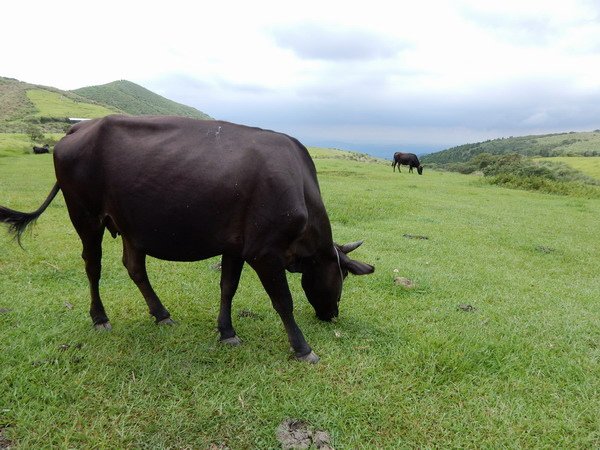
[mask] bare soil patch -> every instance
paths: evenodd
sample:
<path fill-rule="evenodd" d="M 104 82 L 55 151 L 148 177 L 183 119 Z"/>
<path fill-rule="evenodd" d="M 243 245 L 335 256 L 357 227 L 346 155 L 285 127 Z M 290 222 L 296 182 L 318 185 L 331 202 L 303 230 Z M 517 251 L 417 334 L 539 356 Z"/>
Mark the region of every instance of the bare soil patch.
<path fill-rule="evenodd" d="M 405 234 L 402 236 L 408 239 L 424 240 L 428 240 L 429 239 L 427 236 L 421 235 Z"/>
<path fill-rule="evenodd" d="M 262 320 L 263 318 L 261 315 L 249 310 L 240 310 L 238 314 L 239 318 L 248 318 L 256 320 Z"/>
<path fill-rule="evenodd" d="M 334 450 L 330 443 L 331 439 L 327 432 L 320 430 L 314 430 L 307 421 L 295 419 L 285 419 L 279 426 L 276 432 L 277 438 L 284 450 L 315 448 L 321 450 Z"/>
<path fill-rule="evenodd" d="M 407 278 L 403 277 L 395 277 L 393 282 L 397 285 L 402 286 L 406 288 L 411 289 L 415 287 L 415 283 L 411 280 Z"/>
<path fill-rule="evenodd" d="M 463 311 L 466 312 L 475 312 L 476 310 L 477 309 L 473 306 L 469 304 L 461 304 L 457 306 L 457 310 Z"/>
<path fill-rule="evenodd" d="M 3 435 L 5 430 L 4 428 L 0 428 L 0 450 L 8 450 L 12 448 L 13 443 Z"/>

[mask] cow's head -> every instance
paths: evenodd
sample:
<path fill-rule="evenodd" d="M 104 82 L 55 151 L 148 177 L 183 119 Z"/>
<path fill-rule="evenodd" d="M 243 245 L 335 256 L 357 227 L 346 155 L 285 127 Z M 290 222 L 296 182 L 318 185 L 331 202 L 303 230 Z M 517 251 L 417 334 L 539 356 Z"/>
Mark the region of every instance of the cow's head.
<path fill-rule="evenodd" d="M 421 175 L 422 175 L 423 171 L 423 167 L 424 166 L 420 165 L 417 168 L 418 174 Z"/>
<path fill-rule="evenodd" d="M 338 304 L 341 297 L 343 281 L 348 274 L 363 275 L 373 273 L 375 267 L 350 258 L 346 255 L 361 245 L 362 241 L 339 246 L 336 243 L 329 253 L 322 255 L 310 263 L 303 265 L 302 285 L 308 300 L 314 308 L 318 319 L 328 321 L 338 316 Z"/>

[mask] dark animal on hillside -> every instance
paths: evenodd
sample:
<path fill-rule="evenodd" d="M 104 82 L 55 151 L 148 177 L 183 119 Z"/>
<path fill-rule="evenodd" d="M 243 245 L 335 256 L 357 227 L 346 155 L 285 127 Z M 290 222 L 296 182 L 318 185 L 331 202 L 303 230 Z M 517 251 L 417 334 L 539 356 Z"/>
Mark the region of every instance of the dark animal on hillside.
<path fill-rule="evenodd" d="M 422 175 L 423 171 L 423 167 L 420 163 L 417 156 L 413 153 L 409 153 L 395 152 L 394 155 L 392 165 L 394 172 L 397 164 L 399 173 L 400 171 L 400 165 L 409 165 L 409 172 L 413 173 L 413 168 L 417 168 L 418 175 Z"/>
<path fill-rule="evenodd" d="M 40 154 L 49 153 L 49 145 L 47 144 L 46 143 L 43 147 L 33 146 L 33 153 L 36 154 Z"/>
<path fill-rule="evenodd" d="M 337 316 L 343 281 L 349 272 L 358 275 L 373 273 L 373 266 L 349 258 L 347 254 L 362 242 L 338 246 L 333 242 L 330 224 L 321 196 L 314 164 L 305 147 L 295 139 L 284 134 L 218 121 L 196 120 L 178 117 L 141 117 L 110 116 L 75 124 L 55 147 L 54 162 L 57 181 L 44 203 L 33 213 L 22 213 L 0 206 L 0 222 L 7 223 L 17 239 L 29 224 L 41 215 L 59 191 L 63 193 L 71 220 L 83 244 L 83 257 L 91 291 L 90 314 L 96 329 L 111 329 L 99 292 L 103 233 L 107 228 L 114 238 L 120 233 L 123 243 L 123 262 L 130 276 L 142 293 L 157 324 L 172 323 L 169 313 L 151 287 L 144 264 L 147 256 L 174 261 L 196 261 L 222 254 L 221 303 L 218 324 L 221 342 L 240 344 L 231 320 L 231 306 L 245 261 L 255 270 L 281 319 L 296 357 L 309 362 L 318 361 L 294 319 L 292 298 L 284 271 L 302 272 L 302 286 L 319 319 L 328 321 Z"/>

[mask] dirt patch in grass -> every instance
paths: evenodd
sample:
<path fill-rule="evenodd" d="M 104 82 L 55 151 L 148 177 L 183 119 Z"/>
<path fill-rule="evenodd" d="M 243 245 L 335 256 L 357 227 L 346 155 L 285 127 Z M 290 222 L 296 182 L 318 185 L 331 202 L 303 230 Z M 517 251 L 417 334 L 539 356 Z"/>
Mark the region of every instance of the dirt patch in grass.
<path fill-rule="evenodd" d="M 403 238 L 404 237 L 408 239 L 424 240 L 428 240 L 429 239 L 428 236 L 420 235 L 407 234 L 403 234 Z"/>
<path fill-rule="evenodd" d="M 220 443 L 211 443 L 208 449 L 209 450 L 230 450 L 230 449 L 226 444 Z"/>
<path fill-rule="evenodd" d="M 262 320 L 263 318 L 261 315 L 249 310 L 240 310 L 238 314 L 239 318 L 249 318 L 255 320 Z"/>
<path fill-rule="evenodd" d="M 466 312 L 475 312 L 476 310 L 477 309 L 473 306 L 469 304 L 461 304 L 457 306 L 457 310 L 463 311 Z"/>
<path fill-rule="evenodd" d="M 330 437 L 327 432 L 320 430 L 314 430 L 307 421 L 292 419 L 286 419 L 281 423 L 277 429 L 276 435 L 284 450 L 291 449 L 302 449 L 315 448 L 321 450 L 333 450 Z"/>
<path fill-rule="evenodd" d="M 13 443 L 3 435 L 5 430 L 4 428 L 0 428 L 0 450 L 8 450 L 12 448 Z"/>
<path fill-rule="evenodd" d="M 415 287 L 415 283 L 411 280 L 407 278 L 398 276 L 394 278 L 394 282 L 395 284 L 403 287 L 409 289 L 411 289 Z"/>
<path fill-rule="evenodd" d="M 547 254 L 557 251 L 554 248 L 541 245 L 539 245 L 535 247 L 535 250 L 541 253 Z"/>

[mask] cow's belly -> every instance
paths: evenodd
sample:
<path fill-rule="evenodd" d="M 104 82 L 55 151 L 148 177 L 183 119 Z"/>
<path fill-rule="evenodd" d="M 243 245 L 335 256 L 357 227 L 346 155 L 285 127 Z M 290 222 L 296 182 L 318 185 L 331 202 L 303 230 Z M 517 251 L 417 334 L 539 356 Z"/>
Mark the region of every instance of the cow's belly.
<path fill-rule="evenodd" d="M 138 249 L 150 256 L 160 259 L 174 261 L 197 261 L 225 253 L 241 253 L 243 240 L 239 232 L 228 232 L 227 224 L 206 224 L 198 223 L 185 226 L 175 226 L 161 227 L 157 224 L 150 224 L 135 226 L 123 231 L 123 237 L 128 240 Z"/>
<path fill-rule="evenodd" d="M 183 248 L 175 246 L 162 247 L 160 246 L 153 245 L 149 248 L 145 248 L 144 252 L 148 255 L 161 260 L 186 262 L 202 260 L 225 253 L 221 250 L 209 249 L 203 248 L 195 248 L 191 247 Z"/>

